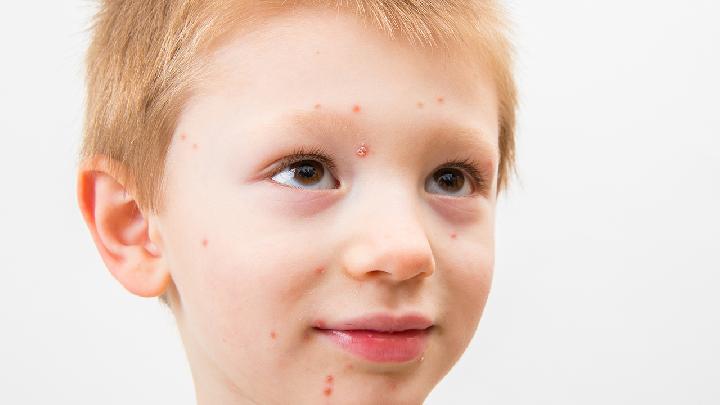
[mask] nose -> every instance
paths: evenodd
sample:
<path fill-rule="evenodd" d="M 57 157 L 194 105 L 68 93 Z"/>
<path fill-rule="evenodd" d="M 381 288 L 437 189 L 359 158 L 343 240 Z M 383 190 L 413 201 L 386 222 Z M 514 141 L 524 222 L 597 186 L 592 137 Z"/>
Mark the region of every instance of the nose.
<path fill-rule="evenodd" d="M 395 193 L 393 198 L 380 199 L 376 194 L 372 204 L 360 204 L 361 208 L 354 212 L 356 218 L 361 218 L 345 228 L 349 241 L 342 253 L 343 267 L 350 277 L 360 281 L 376 279 L 392 282 L 399 282 L 416 278 L 419 279 L 431 276 L 435 270 L 435 261 L 433 251 L 425 229 L 423 225 L 421 208 L 406 195 L 401 198 Z"/>

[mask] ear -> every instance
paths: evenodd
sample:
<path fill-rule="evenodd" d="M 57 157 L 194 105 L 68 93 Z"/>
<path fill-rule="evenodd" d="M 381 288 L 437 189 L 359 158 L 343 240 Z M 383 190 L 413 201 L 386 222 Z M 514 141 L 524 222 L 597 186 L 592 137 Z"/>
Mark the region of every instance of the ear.
<path fill-rule="evenodd" d="M 148 229 L 150 229 L 149 218 L 143 215 L 135 199 L 120 179 L 125 177 L 111 174 L 109 157 L 98 156 L 81 164 L 78 174 L 77 196 L 81 212 L 89 228 L 96 246 L 105 264 L 114 277 L 128 290 L 134 294 L 144 297 L 158 296 L 164 293 L 170 281 L 170 275 L 166 267 L 165 261 L 156 244 L 149 237 Z"/>

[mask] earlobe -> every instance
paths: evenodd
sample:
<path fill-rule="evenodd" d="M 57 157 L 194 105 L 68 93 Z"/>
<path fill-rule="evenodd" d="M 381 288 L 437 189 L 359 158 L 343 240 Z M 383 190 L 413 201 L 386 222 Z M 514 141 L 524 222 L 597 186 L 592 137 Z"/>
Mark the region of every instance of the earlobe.
<path fill-rule="evenodd" d="M 144 297 L 150 297 L 162 295 L 170 282 L 170 275 L 166 268 L 165 261 L 159 249 L 149 237 L 149 218 L 142 213 L 135 199 L 118 178 L 112 174 L 107 158 L 99 157 L 81 165 L 78 175 L 77 193 L 80 209 L 102 259 L 114 277 L 128 290 L 134 294 Z"/>

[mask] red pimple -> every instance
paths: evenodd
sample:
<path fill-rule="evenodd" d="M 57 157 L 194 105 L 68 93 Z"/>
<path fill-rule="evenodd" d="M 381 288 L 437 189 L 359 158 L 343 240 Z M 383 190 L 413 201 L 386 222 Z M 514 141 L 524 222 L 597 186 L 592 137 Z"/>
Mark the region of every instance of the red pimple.
<path fill-rule="evenodd" d="M 359 147 L 356 151 L 356 155 L 360 157 L 364 157 L 367 156 L 368 152 L 368 148 L 366 144 L 364 143 L 359 146 Z"/>
<path fill-rule="evenodd" d="M 202 240 L 202 243 L 203 247 L 207 247 L 208 245 L 208 241 L 206 238 Z"/>
<path fill-rule="evenodd" d="M 315 269 L 315 273 L 321 275 L 319 274 L 324 274 L 325 272 L 325 268 L 323 267 L 319 267 Z"/>
<path fill-rule="evenodd" d="M 270 335 L 273 340 L 275 340 L 277 337 L 277 333 L 275 331 L 271 331 Z"/>
<path fill-rule="evenodd" d="M 444 103 L 444 97 L 438 97 L 437 100 L 437 102 L 441 104 Z"/>
<path fill-rule="evenodd" d="M 354 105 L 353 110 L 353 112 L 358 113 L 361 111 L 361 106 L 359 105 Z"/>
<path fill-rule="evenodd" d="M 317 327 L 321 329 L 323 329 L 327 326 L 326 325 L 325 321 L 321 320 L 318 320 L 316 324 Z"/>
<path fill-rule="evenodd" d="M 334 380 L 334 376 L 332 375 L 328 375 L 326 378 L 326 383 L 331 384 L 332 384 Z"/>
<path fill-rule="evenodd" d="M 331 387 L 326 387 L 323 392 L 324 392 L 324 395 L 329 397 L 330 396 L 332 395 L 332 391 L 333 391 Z"/>

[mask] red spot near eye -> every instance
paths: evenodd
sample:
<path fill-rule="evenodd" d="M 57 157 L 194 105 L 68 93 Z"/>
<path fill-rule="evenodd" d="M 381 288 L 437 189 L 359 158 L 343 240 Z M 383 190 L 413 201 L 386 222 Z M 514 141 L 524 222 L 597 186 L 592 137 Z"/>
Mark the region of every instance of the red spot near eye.
<path fill-rule="evenodd" d="M 358 105 L 354 105 L 353 110 L 353 112 L 358 113 L 361 111 L 361 107 Z"/>
<path fill-rule="evenodd" d="M 330 387 L 326 387 L 323 392 L 324 392 L 324 395 L 329 397 L 330 396 L 332 395 L 333 389 Z"/>
<path fill-rule="evenodd" d="M 277 333 L 275 331 L 271 331 L 270 335 L 273 340 L 275 340 L 277 337 Z"/>
<path fill-rule="evenodd" d="M 394 382 L 390 384 L 390 389 L 391 391 L 395 391 L 397 388 L 398 384 L 395 382 Z"/>
<path fill-rule="evenodd" d="M 453 232 L 451 235 L 451 238 L 455 239 L 456 237 L 457 239 L 457 234 Z"/>
<path fill-rule="evenodd" d="M 315 273 L 321 275 L 319 274 L 324 274 L 325 272 L 325 268 L 323 267 L 319 267 L 315 269 Z"/>
<path fill-rule="evenodd" d="M 334 380 L 334 376 L 332 375 L 328 375 L 326 378 L 326 383 L 331 384 L 332 384 Z"/>
<path fill-rule="evenodd" d="M 203 247 L 207 247 L 208 245 L 208 241 L 207 239 L 203 239 L 202 242 Z"/>
<path fill-rule="evenodd" d="M 180 140 L 184 140 L 183 141 L 187 139 L 187 135 L 185 134 L 181 134 L 180 138 L 182 139 Z"/>
<path fill-rule="evenodd" d="M 359 147 L 356 151 L 356 155 L 360 157 L 365 157 L 369 153 L 367 145 L 364 143 L 359 146 Z"/>
<path fill-rule="evenodd" d="M 418 102 L 417 105 L 418 108 L 422 109 L 424 107 L 424 103 L 422 102 Z"/>
<path fill-rule="evenodd" d="M 441 104 L 444 103 L 444 97 L 438 97 L 437 100 L 437 102 Z"/>
<path fill-rule="evenodd" d="M 315 104 L 314 108 L 317 110 L 319 110 L 321 108 L 321 104 L 317 103 L 319 104 Z"/>

